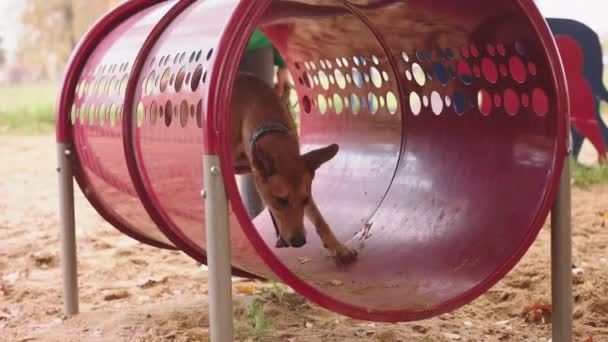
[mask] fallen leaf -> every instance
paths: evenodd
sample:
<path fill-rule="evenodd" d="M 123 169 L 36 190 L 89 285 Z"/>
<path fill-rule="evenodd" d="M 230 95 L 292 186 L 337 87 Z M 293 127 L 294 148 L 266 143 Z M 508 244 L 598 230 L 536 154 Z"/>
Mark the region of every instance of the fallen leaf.
<path fill-rule="evenodd" d="M 60 312 L 59 308 L 56 307 L 46 308 L 45 312 L 47 315 L 52 316 L 59 314 Z"/>
<path fill-rule="evenodd" d="M 104 295 L 104 299 L 105 301 L 109 301 L 123 299 L 129 297 L 129 293 L 125 290 L 119 290 L 117 291 L 109 291 L 105 294 Z"/>
<path fill-rule="evenodd" d="M 376 335 L 375 339 L 380 342 L 396 342 L 397 340 L 397 335 L 395 331 L 391 330 L 387 330 L 380 332 Z"/>
<path fill-rule="evenodd" d="M 362 329 L 357 329 L 354 334 L 358 337 L 362 337 L 366 335 L 366 331 Z"/>
<path fill-rule="evenodd" d="M 305 324 L 305 327 L 309 329 L 313 327 L 313 324 L 312 323 L 307 321 Z"/>
<path fill-rule="evenodd" d="M 131 263 L 136 264 L 134 265 L 147 266 L 148 264 L 148 262 L 144 261 L 146 260 L 136 259 L 130 259 Z"/>
<path fill-rule="evenodd" d="M 305 264 L 312 261 L 313 260 L 312 258 L 304 257 L 298 257 L 298 260 L 300 264 Z"/>
<path fill-rule="evenodd" d="M 17 342 L 24 342 L 33 341 L 37 339 L 33 337 L 26 337 L 24 338 L 20 338 L 22 339 L 17 340 Z"/>
<path fill-rule="evenodd" d="M 157 278 L 151 277 L 153 278 L 145 278 L 138 281 L 136 285 L 141 288 L 144 289 L 150 288 L 158 284 L 162 283 L 166 283 L 169 277 Z"/>
<path fill-rule="evenodd" d="M 15 272 L 6 275 L 2 277 L 2 280 L 10 284 L 14 283 L 18 280 L 19 276 L 19 272 Z"/>
<path fill-rule="evenodd" d="M 460 340 L 461 338 L 462 337 L 458 334 L 447 333 L 443 333 L 444 336 L 449 339 L 456 340 Z"/>
<path fill-rule="evenodd" d="M 343 282 L 339 280 L 332 280 L 331 279 L 330 284 L 337 287 L 338 286 L 342 286 L 343 284 Z"/>
<path fill-rule="evenodd" d="M 146 302 L 150 300 L 152 298 L 149 296 L 139 296 L 137 299 L 138 301 L 144 303 L 142 302 Z"/>
<path fill-rule="evenodd" d="M 552 305 L 540 302 L 529 306 L 524 309 L 523 313 L 524 319 L 525 317 L 526 322 L 537 323 L 547 323 L 551 321 Z"/>
<path fill-rule="evenodd" d="M 587 292 L 591 293 L 594 292 L 595 288 L 594 284 L 590 281 L 587 281 L 583 283 L 582 288 L 584 290 Z"/>
<path fill-rule="evenodd" d="M 189 341 L 204 341 L 208 339 L 209 333 L 208 329 L 199 327 L 195 328 L 193 328 L 188 331 L 185 334 L 188 342 Z"/>
<path fill-rule="evenodd" d="M 576 275 L 577 274 L 583 273 L 584 271 L 584 269 L 580 268 L 574 268 L 573 270 L 572 268 L 572 273 Z"/>
<path fill-rule="evenodd" d="M 124 248 L 122 248 L 115 251 L 114 255 L 118 257 L 124 257 L 133 255 L 134 253 L 132 250 Z"/>
<path fill-rule="evenodd" d="M 237 293 L 249 295 L 252 295 L 256 293 L 257 291 L 258 290 L 254 287 L 250 285 L 244 284 L 237 284 L 239 285 L 235 285 L 235 290 L 236 288 Z"/>
<path fill-rule="evenodd" d="M 15 306 L 11 306 L 8 312 L 10 316 L 15 317 L 19 316 L 21 312 L 21 309 L 19 307 Z"/>
<path fill-rule="evenodd" d="M 414 325 L 413 327 L 412 325 L 412 330 L 413 330 L 419 333 L 424 334 L 428 332 L 429 328 L 426 327 L 421 325 Z"/>
<path fill-rule="evenodd" d="M 94 248 L 105 250 L 108 249 L 113 248 L 113 245 L 109 244 L 109 243 L 101 241 L 97 242 L 94 242 L 93 244 Z"/>
<path fill-rule="evenodd" d="M 385 287 L 390 288 L 394 288 L 398 287 L 398 284 L 396 282 L 392 281 L 388 281 L 385 283 Z"/>
<path fill-rule="evenodd" d="M 33 259 L 36 265 L 36 266 L 45 268 L 50 266 L 54 263 L 55 257 L 56 256 L 52 253 L 48 252 L 37 252 L 30 255 L 31 259 Z"/>

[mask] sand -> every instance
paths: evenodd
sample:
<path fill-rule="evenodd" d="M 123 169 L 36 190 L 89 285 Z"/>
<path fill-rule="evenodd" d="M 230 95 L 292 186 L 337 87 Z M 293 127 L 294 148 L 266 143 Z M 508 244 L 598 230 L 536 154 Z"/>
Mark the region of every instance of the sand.
<path fill-rule="evenodd" d="M 100 218 L 77 190 L 78 249 L 81 314 L 65 320 L 62 313 L 61 280 L 58 255 L 57 182 L 55 168 L 54 137 L 5 137 L 0 137 L 0 322 L 0 341 L 208 341 L 207 270 L 180 252 L 165 251 L 142 245 L 119 233 Z M 239 281 L 234 288 L 237 341 L 548 341 L 551 333 L 550 294 L 550 233 L 547 224 L 538 239 L 515 269 L 483 296 L 455 312 L 428 320 L 404 324 L 384 324 L 358 321 L 334 314 L 308 302 L 288 289 L 278 291 L 269 283 Z M 587 190 L 573 189 L 574 246 L 575 341 L 608 341 L 608 186 L 597 186 Z M 261 302 L 267 329 L 253 329 L 247 312 Z M 535 304 L 538 310 L 525 310 Z"/>

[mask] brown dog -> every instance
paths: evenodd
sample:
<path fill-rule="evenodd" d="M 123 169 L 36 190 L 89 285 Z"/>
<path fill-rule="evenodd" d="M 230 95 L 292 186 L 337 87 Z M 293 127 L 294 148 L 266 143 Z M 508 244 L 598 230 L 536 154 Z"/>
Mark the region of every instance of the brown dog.
<path fill-rule="evenodd" d="M 304 228 L 304 215 L 312 222 L 324 245 L 339 263 L 349 263 L 355 260 L 357 252 L 338 241 L 313 200 L 311 192 L 311 185 L 316 169 L 334 157 L 338 151 L 338 145 L 335 144 L 301 155 L 296 126 L 285 103 L 274 90 L 263 81 L 247 73 L 240 73 L 236 79 L 233 91 L 231 116 L 232 152 L 234 166 L 236 174 L 253 173 L 257 190 L 263 201 L 269 209 L 279 235 L 276 247 L 301 247 L 306 244 L 306 232 Z"/>

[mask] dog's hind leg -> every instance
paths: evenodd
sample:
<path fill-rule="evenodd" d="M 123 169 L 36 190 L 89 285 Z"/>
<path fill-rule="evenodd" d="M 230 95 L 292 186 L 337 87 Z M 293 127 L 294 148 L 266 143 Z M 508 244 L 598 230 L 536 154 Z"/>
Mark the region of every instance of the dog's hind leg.
<path fill-rule="evenodd" d="M 325 248 L 328 249 L 337 262 L 343 264 L 348 264 L 354 261 L 357 256 L 357 252 L 341 243 L 337 239 L 322 215 L 321 214 L 316 204 L 311 198 L 308 204 L 305 208 L 305 215 L 315 227 L 316 231 L 323 243 Z"/>

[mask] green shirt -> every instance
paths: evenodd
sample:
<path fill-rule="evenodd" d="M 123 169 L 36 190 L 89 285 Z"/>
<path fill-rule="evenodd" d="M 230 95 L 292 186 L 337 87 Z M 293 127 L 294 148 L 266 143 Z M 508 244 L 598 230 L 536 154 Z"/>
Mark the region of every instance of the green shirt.
<path fill-rule="evenodd" d="M 247 46 L 246 51 L 249 51 L 265 47 L 272 45 L 271 41 L 257 28 L 252 35 Z M 275 65 L 276 65 L 280 68 L 285 68 L 286 64 L 277 50 L 273 46 L 274 61 Z"/>

